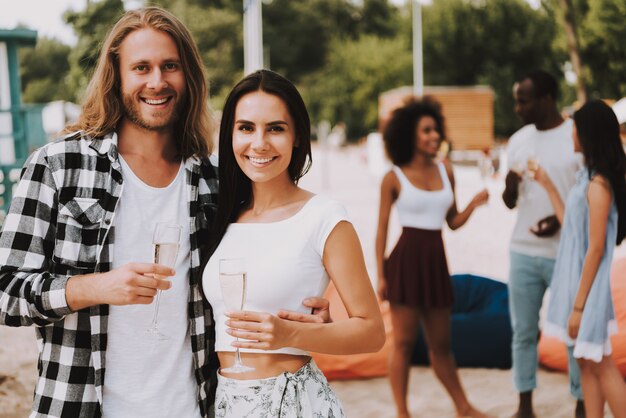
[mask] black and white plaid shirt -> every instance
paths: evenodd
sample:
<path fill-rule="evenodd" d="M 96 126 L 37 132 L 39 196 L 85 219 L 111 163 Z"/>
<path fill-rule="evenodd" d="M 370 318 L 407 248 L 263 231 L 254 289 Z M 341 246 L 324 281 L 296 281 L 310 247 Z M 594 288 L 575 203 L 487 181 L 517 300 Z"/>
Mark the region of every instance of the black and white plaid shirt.
<path fill-rule="evenodd" d="M 86 138 L 77 132 L 59 139 L 34 152 L 25 164 L 0 236 L 0 324 L 11 326 L 36 325 L 40 354 L 38 364 L 39 377 L 36 387 L 31 417 L 100 417 L 107 339 L 108 305 L 100 305 L 73 312 L 69 309 L 65 296 L 66 281 L 74 275 L 109 271 L 111 267 L 115 232 L 112 221 L 123 186 L 115 134 L 96 139 Z M 200 408 L 203 416 L 207 415 L 214 396 L 218 363 L 214 348 L 215 339 L 211 308 L 201 295 L 201 250 L 207 242 L 209 221 L 217 202 L 217 172 L 208 159 L 191 158 L 185 161 L 191 243 L 190 294 L 188 304 L 189 324 Z"/>

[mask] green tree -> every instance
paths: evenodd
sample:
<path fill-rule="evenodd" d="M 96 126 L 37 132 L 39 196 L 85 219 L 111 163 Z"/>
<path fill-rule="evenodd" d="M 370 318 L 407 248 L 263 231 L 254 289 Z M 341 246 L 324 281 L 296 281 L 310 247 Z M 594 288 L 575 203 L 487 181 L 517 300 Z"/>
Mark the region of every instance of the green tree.
<path fill-rule="evenodd" d="M 397 35 L 399 26 L 400 14 L 399 9 L 391 4 L 386 0 L 364 0 L 361 11 L 360 28 L 359 26 L 360 33 L 374 35 L 382 37 L 393 37 Z"/>
<path fill-rule="evenodd" d="M 337 38 L 356 39 L 363 33 L 382 37 L 391 37 L 396 36 L 399 16 L 398 9 L 386 0 L 364 0 L 360 6 L 350 0 L 312 0 L 306 1 L 274 0 L 263 7 L 264 43 L 269 52 L 269 67 L 296 81 L 305 76 L 325 66 L 332 40 Z"/>
<path fill-rule="evenodd" d="M 38 39 L 36 48 L 24 48 L 20 50 L 20 70 L 22 89 L 22 98 L 24 103 L 44 103 L 56 100 L 73 100 L 73 95 L 66 85 L 65 80 L 69 72 L 68 57 L 71 51 L 70 47 L 56 40 L 43 37 Z"/>
<path fill-rule="evenodd" d="M 323 67 L 325 63 L 331 38 L 338 34 L 355 37 L 360 16 L 357 7 L 347 0 L 311 0 L 304 2 L 284 0 L 274 0 L 263 6 L 263 34 L 266 50 L 267 66 L 281 73 L 296 82 L 305 76 Z M 189 28 L 197 42 L 208 72 L 211 89 L 211 96 L 214 107 L 219 108 L 229 90 L 243 76 L 243 9 L 241 0 L 156 0 L 157 4 L 169 10 L 179 17 Z"/>
<path fill-rule="evenodd" d="M 243 75 L 243 34 L 242 11 L 226 7 L 219 8 L 211 7 L 203 7 L 198 4 L 187 4 L 187 11 L 184 21 L 191 32 L 197 44 L 206 69 L 210 90 L 212 105 L 217 108 L 221 108 L 226 96 L 232 87 Z M 174 13 L 178 15 L 173 8 Z"/>
<path fill-rule="evenodd" d="M 68 11 L 64 14 L 65 21 L 72 27 L 78 38 L 78 42 L 70 54 L 70 73 L 67 80 L 68 88 L 75 93 L 75 100 L 80 101 L 97 61 L 103 40 L 110 29 L 124 12 L 124 6 L 122 0 L 103 0 L 96 2 L 89 2 L 86 9 L 82 12 Z"/>
<path fill-rule="evenodd" d="M 579 40 L 579 49 L 583 64 L 581 70 L 586 82 L 589 95 L 593 97 L 616 99 L 626 95 L 626 49 L 623 41 L 626 37 L 626 27 L 623 23 L 623 17 L 626 12 L 626 0 L 572 0 L 572 7 Z M 566 33 L 564 22 L 558 17 L 560 4 L 558 0 L 542 0 L 542 8 L 558 15 L 556 21 L 560 24 L 558 36 L 555 41 L 554 50 L 559 52 L 566 50 Z M 569 90 L 565 90 L 566 98 L 571 103 L 576 99 Z"/>
<path fill-rule="evenodd" d="M 534 10 L 523 0 L 487 0 L 483 1 L 437 0 L 432 6 L 423 8 L 424 44 L 424 76 L 426 85 L 465 85 L 482 84 L 491 86 L 496 94 L 494 109 L 496 136 L 508 136 L 519 127 L 519 122 L 513 111 L 512 86 L 517 78 L 531 69 L 543 68 L 561 77 L 561 63 L 565 61 L 564 51 L 555 53 L 553 46 L 558 29 L 552 14 L 543 9 Z"/>
<path fill-rule="evenodd" d="M 357 25 L 360 15 L 356 6 L 345 0 L 312 0 L 308 1 L 274 0 L 270 4 L 263 6 L 263 29 L 264 45 L 269 53 L 269 61 L 265 65 L 295 81 L 321 68 L 325 65 L 331 41 L 336 36 L 356 37 Z"/>
<path fill-rule="evenodd" d="M 578 14 L 584 16 L 580 30 L 580 36 L 583 61 L 589 70 L 588 78 L 590 91 L 595 97 L 618 99 L 626 95 L 626 47 L 624 43 L 626 36 L 626 26 L 623 21 L 626 14 L 626 0 L 588 0 L 587 10 L 577 10 Z"/>
<path fill-rule="evenodd" d="M 378 120 L 378 96 L 385 91 L 411 82 L 412 62 L 409 46 L 403 38 L 381 38 L 371 35 L 365 35 L 355 40 L 336 39 L 332 42 L 327 62 L 323 69 L 302 81 L 301 88 L 311 112 L 316 120 L 327 119 L 333 124 L 342 120 L 348 125 L 348 137 L 356 138 L 376 129 Z"/>
<path fill-rule="evenodd" d="M 587 99 L 587 91 L 586 74 L 583 68 L 583 64 L 581 57 L 579 43 L 578 28 L 579 24 L 577 19 L 573 0 L 559 0 L 561 11 L 563 28 L 567 42 L 567 48 L 572 68 L 576 75 L 576 94 L 578 102 L 585 102 Z"/>
<path fill-rule="evenodd" d="M 406 41 L 397 37 L 402 21 L 400 10 L 387 0 L 365 0 L 361 3 L 345 0 L 312 0 L 305 2 L 296 2 L 288 0 L 274 0 L 263 8 L 264 32 L 264 44 L 269 50 L 269 67 L 283 74 L 298 84 L 309 105 L 309 110 L 314 121 L 326 119 L 334 123 L 340 121 L 347 122 L 350 137 L 361 135 L 376 127 L 378 94 L 397 85 L 400 80 L 410 80 L 410 48 Z"/>

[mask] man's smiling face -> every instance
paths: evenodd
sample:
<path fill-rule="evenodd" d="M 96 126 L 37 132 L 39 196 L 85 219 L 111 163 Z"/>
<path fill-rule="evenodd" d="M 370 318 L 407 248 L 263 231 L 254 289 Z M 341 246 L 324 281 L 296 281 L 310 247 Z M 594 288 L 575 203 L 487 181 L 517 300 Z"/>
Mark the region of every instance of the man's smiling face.
<path fill-rule="evenodd" d="M 178 118 L 186 100 L 186 82 L 177 47 L 174 41 L 167 33 L 144 27 L 129 34 L 120 45 L 119 56 L 119 67 L 121 83 L 121 91 L 126 119 L 143 129 L 160 131 L 172 129 Z"/>

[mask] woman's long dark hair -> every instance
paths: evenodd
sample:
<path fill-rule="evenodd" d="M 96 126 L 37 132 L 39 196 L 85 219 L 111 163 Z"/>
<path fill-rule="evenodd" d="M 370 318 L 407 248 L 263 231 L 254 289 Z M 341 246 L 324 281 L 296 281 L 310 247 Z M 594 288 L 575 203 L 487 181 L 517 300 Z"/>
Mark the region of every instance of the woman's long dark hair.
<path fill-rule="evenodd" d="M 247 207 L 251 202 L 252 195 L 251 181 L 240 168 L 235 158 L 232 142 L 236 107 L 240 99 L 247 94 L 260 91 L 279 97 L 287 107 L 294 122 L 294 126 L 296 145 L 293 149 L 288 170 L 291 179 L 295 184 L 309 170 L 312 161 L 310 135 L 311 136 L 310 118 L 303 100 L 295 86 L 288 80 L 279 74 L 269 70 L 259 70 L 247 76 L 238 83 L 230 93 L 224 105 L 220 126 L 219 141 L 219 187 L 218 208 L 212 229 L 210 250 L 211 254 L 218 246 L 230 223 L 236 222 L 243 208 Z"/>
<path fill-rule="evenodd" d="M 621 141 L 619 123 L 615 114 L 611 108 L 601 100 L 593 100 L 584 104 L 574 115 L 574 120 L 579 141 L 589 173 L 595 173 L 603 176 L 608 180 L 613 191 L 613 195 L 617 208 L 618 215 L 617 242 L 619 245 L 626 235 L 626 156 Z"/>

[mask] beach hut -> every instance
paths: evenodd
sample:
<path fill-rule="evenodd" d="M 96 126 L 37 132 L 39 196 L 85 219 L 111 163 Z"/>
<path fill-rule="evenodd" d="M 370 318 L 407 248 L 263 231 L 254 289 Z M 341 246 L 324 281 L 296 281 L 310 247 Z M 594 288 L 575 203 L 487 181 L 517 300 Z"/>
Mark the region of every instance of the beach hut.
<path fill-rule="evenodd" d="M 491 87 L 483 86 L 453 87 L 449 86 L 425 86 L 424 91 L 424 96 L 432 96 L 441 103 L 446 122 L 447 135 L 450 140 L 453 150 L 481 150 L 491 149 L 494 144 L 494 101 L 495 95 Z M 382 127 L 392 111 L 403 104 L 406 99 L 414 95 L 413 88 L 409 86 L 405 86 L 382 93 L 379 97 L 379 120 Z"/>
<path fill-rule="evenodd" d="M 37 31 L 25 29 L 0 29 L 0 226 L 2 222 L 3 216 L 2 212 L 7 210 L 11 200 L 12 188 L 18 177 L 20 169 L 25 159 L 34 148 L 45 143 L 46 139 L 42 124 L 41 105 L 22 105 L 21 100 L 21 92 L 18 56 L 18 48 L 25 46 L 32 46 L 36 45 Z"/>

